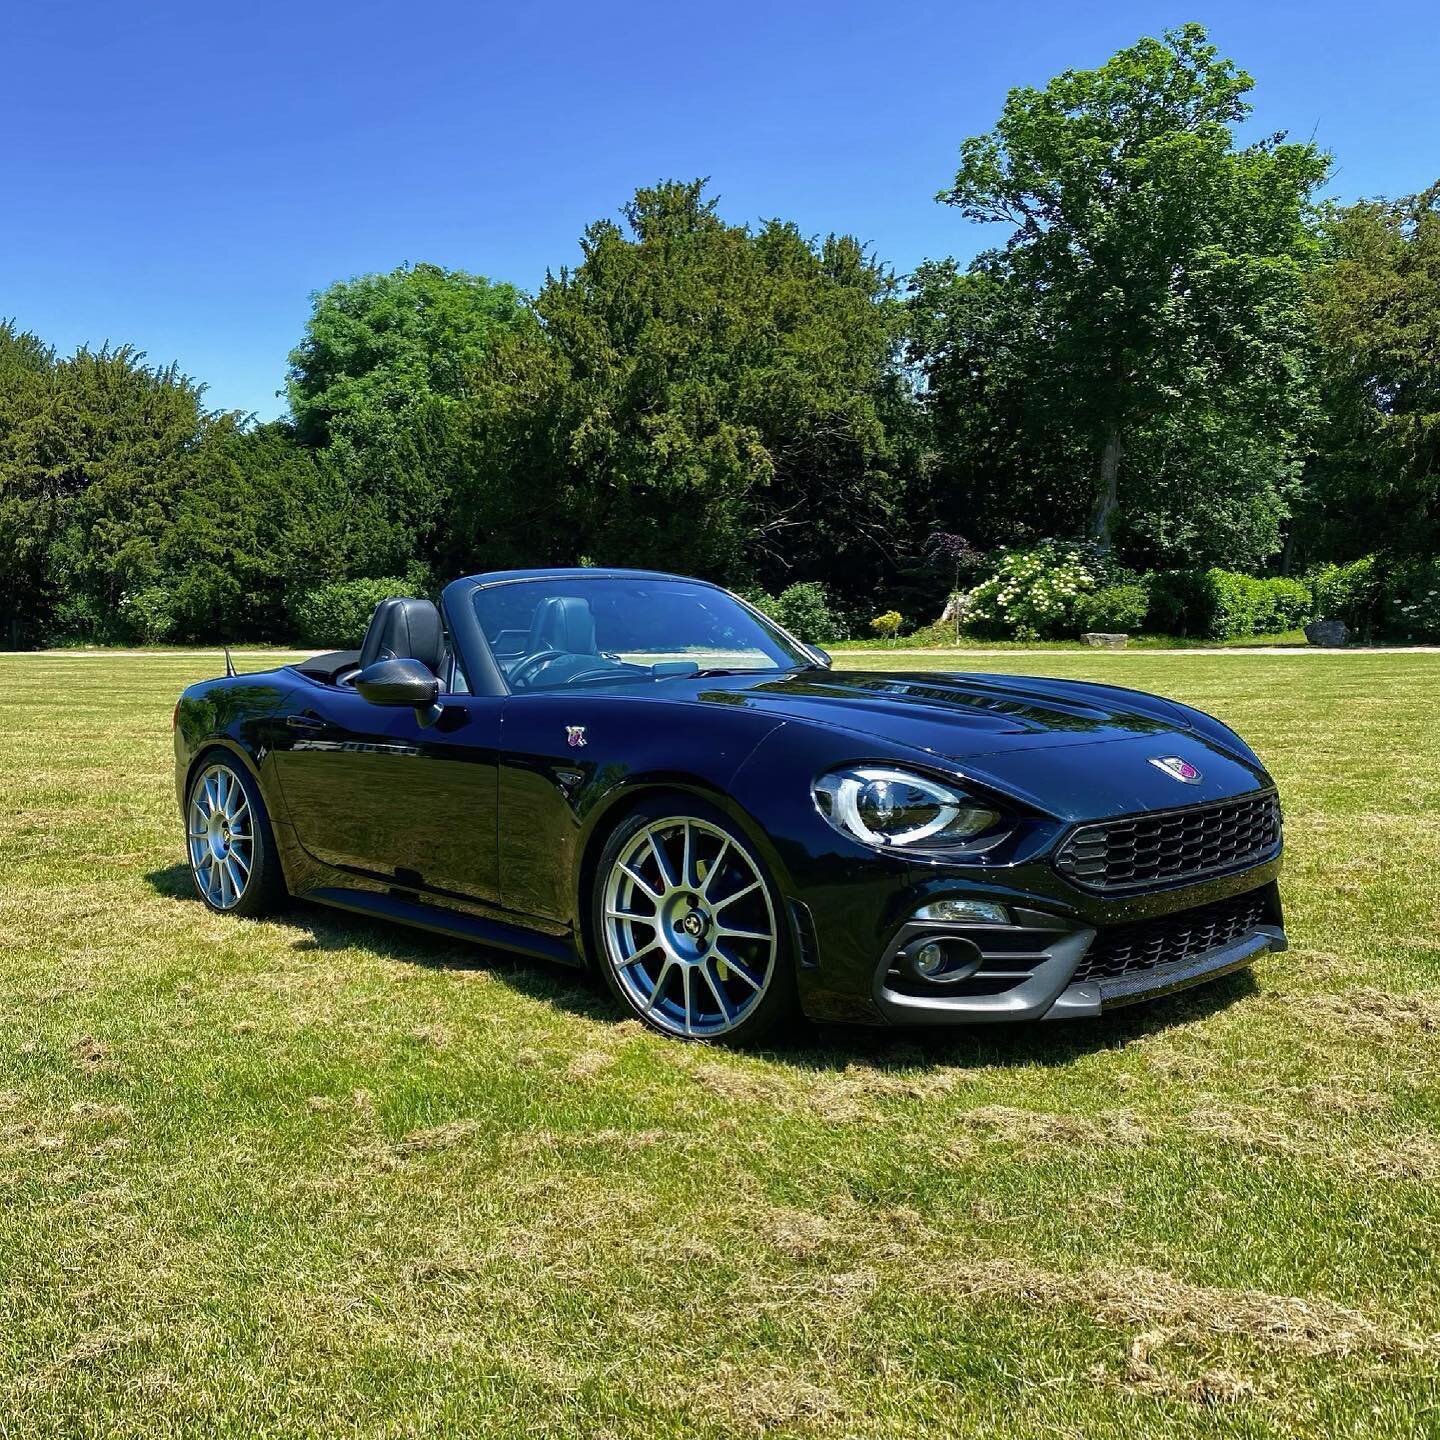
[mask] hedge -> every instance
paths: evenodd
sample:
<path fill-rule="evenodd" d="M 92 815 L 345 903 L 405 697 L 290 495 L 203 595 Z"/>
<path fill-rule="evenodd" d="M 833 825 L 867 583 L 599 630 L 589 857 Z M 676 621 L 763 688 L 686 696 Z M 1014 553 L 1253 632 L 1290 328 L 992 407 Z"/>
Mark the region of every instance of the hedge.
<path fill-rule="evenodd" d="M 1088 631 L 1127 633 L 1138 632 L 1144 628 L 1149 608 L 1149 598 L 1144 587 L 1138 584 L 1121 584 L 1108 586 L 1077 599 L 1075 607 L 1078 626 L 1081 632 Z"/>
<path fill-rule="evenodd" d="M 1216 568 L 1204 571 L 1159 571 L 1145 578 L 1150 601 L 1150 624 L 1159 632 L 1221 640 L 1295 629 L 1310 617 L 1313 607 L 1311 588 L 1303 581 L 1279 577 L 1264 579 Z"/>
<path fill-rule="evenodd" d="M 354 649 L 360 646 L 374 609 L 384 599 L 415 594 L 415 588 L 405 580 L 393 576 L 375 579 L 360 579 L 333 583 L 302 593 L 291 605 L 291 615 L 300 643 L 306 646 L 339 649 Z"/>

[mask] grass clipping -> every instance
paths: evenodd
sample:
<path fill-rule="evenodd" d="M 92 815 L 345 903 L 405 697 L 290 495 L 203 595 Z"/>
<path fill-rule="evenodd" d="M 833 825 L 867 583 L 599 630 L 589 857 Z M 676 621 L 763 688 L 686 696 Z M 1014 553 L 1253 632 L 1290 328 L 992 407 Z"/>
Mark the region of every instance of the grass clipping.
<path fill-rule="evenodd" d="M 1312 1357 L 1338 1358 L 1362 1354 L 1385 1359 L 1440 1354 L 1440 1336 L 1416 1337 L 1391 1324 L 1326 1300 L 1281 1296 L 1258 1290 L 1235 1290 L 1191 1284 L 1169 1275 L 1140 1268 L 1066 1274 L 1031 1268 L 1004 1258 L 939 1272 L 934 1282 L 949 1295 L 976 1299 L 997 1298 L 1044 1306 L 1062 1304 L 1076 1307 L 1110 1328 L 1164 1330 L 1173 1338 L 1230 1337 L 1282 1348 Z"/>

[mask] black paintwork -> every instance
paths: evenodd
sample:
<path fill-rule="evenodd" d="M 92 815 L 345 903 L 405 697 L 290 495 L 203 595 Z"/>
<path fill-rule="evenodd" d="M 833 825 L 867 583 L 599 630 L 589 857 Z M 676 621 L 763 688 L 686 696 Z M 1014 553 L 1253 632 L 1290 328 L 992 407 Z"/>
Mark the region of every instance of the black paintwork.
<path fill-rule="evenodd" d="M 1063 879 L 1047 858 L 1074 823 L 1236 797 L 1273 787 L 1261 762 L 1237 735 L 1212 718 L 1170 700 L 1113 686 L 993 675 L 847 673 L 816 666 L 794 674 L 665 677 L 643 688 L 621 685 L 508 694 L 469 603 L 476 585 L 574 572 L 535 571 L 457 580 L 441 599 L 447 629 L 473 694 L 442 694 L 431 713 L 373 705 L 323 667 L 310 675 L 295 667 L 201 683 L 184 691 L 175 715 L 176 784 L 181 803 L 194 766 L 209 749 L 224 749 L 248 766 L 264 793 L 289 890 L 302 896 L 572 963 L 582 963 L 590 872 L 612 824 L 640 795 L 660 789 L 698 795 L 726 812 L 762 855 L 785 895 L 796 928 L 801 1004 L 814 1018 L 874 1022 L 892 1017 L 877 994 L 877 967 L 915 909 L 933 897 L 965 895 L 1029 907 L 1073 933 L 1183 910 L 1275 882 L 1280 853 L 1240 873 L 1117 899 L 1086 894 Z M 898 762 L 950 779 L 997 801 L 1015 820 L 1004 840 L 969 862 L 882 853 L 841 836 L 815 809 L 810 782 L 833 767 L 865 761 Z M 1197 785 L 1182 786 L 1148 761 L 1162 753 L 1191 761 L 1204 775 Z M 574 726 L 584 726 L 584 747 L 569 743 Z"/>

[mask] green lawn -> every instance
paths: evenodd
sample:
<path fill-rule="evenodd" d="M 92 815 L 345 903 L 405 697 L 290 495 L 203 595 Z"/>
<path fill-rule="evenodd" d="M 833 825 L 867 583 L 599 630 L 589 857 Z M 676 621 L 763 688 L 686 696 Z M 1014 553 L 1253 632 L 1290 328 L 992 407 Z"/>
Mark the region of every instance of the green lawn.
<path fill-rule="evenodd" d="M 986 658 L 984 668 L 1110 678 L 1193 701 L 1240 727 L 1270 761 L 1286 796 L 1290 853 L 1285 889 L 1294 948 L 1242 978 L 1095 1023 L 945 1035 L 828 1033 L 758 1057 L 684 1046 L 643 1033 L 579 978 L 313 909 L 264 924 L 211 917 L 188 893 L 172 790 L 169 719 L 176 692 L 217 666 L 197 657 L 0 657 L 0 1436 L 236 1435 L 678 1436 L 1417 1436 L 1440 1428 L 1440 667 L 1434 656 L 1213 657 L 1060 653 Z M 866 662 L 921 665 L 889 652 Z"/>

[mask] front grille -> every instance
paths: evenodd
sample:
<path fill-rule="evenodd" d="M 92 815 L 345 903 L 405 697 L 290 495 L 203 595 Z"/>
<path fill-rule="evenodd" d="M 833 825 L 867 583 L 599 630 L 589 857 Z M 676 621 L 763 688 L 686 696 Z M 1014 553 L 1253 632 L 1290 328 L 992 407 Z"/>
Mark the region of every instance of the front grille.
<path fill-rule="evenodd" d="M 1072 977 L 1077 981 L 1112 979 L 1165 964 L 1192 959 L 1229 944 L 1267 921 L 1269 887 L 1260 890 L 1149 921 L 1101 929 Z"/>
<path fill-rule="evenodd" d="M 1081 826 L 1070 835 L 1057 853 L 1055 865 L 1063 875 L 1082 888 L 1105 893 L 1131 891 L 1181 882 L 1241 868 L 1267 858 L 1280 845 L 1281 815 L 1278 798 L 1273 791 L 1243 799 L 1142 815 Z"/>

